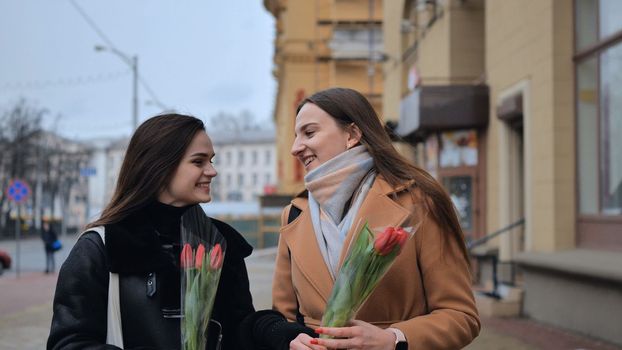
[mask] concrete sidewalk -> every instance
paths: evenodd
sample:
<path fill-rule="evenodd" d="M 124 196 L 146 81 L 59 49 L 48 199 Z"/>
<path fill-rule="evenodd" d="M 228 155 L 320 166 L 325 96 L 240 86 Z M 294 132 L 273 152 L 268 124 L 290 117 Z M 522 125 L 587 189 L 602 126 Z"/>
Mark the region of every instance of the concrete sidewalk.
<path fill-rule="evenodd" d="M 46 275 L 39 272 L 29 272 L 21 275 L 19 279 L 14 276 L 0 276 L 0 349 L 5 350 L 32 349 L 45 349 L 45 343 L 48 336 L 52 317 L 52 301 L 57 275 L 53 274 Z"/>
<path fill-rule="evenodd" d="M 51 305 L 57 274 L 46 275 L 30 267 L 18 278 L 10 273 L 0 277 L 0 350 L 36 350 L 44 349 L 52 317 Z M 472 350 L 536 350 L 540 349 L 555 350 L 581 349 L 598 350 L 613 350 L 622 348 L 600 342 L 583 336 L 540 324 L 531 320 L 516 318 L 482 318 L 483 328 L 479 337 L 465 349 Z M 270 308 L 271 279 L 274 266 L 274 249 L 255 252 L 247 261 L 251 287 L 256 308 L 261 309 Z M 68 253 L 72 241 L 68 239 L 65 248 Z M 7 244 L 2 242 L 0 248 Z M 59 258 L 57 264 L 61 263 Z"/>

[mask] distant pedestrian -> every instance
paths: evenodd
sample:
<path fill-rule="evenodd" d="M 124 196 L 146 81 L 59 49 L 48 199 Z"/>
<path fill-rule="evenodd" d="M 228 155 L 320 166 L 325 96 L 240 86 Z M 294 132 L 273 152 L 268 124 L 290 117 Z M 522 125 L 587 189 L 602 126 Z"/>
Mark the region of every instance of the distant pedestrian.
<path fill-rule="evenodd" d="M 53 230 L 48 222 L 44 221 L 42 225 L 41 235 L 41 239 L 43 240 L 46 257 L 46 262 L 45 273 L 47 274 L 55 272 L 55 265 L 54 254 L 57 249 L 54 245 L 58 238 L 56 232 Z"/>

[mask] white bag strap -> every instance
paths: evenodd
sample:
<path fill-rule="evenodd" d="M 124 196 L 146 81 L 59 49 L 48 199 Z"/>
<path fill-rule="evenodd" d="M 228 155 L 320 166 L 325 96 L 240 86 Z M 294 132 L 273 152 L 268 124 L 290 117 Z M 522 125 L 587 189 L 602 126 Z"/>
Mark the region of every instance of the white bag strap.
<path fill-rule="evenodd" d="M 116 346 L 123 349 L 123 339 L 121 323 L 120 303 L 119 282 L 119 275 L 116 273 L 110 273 L 109 279 L 108 294 L 107 319 L 107 337 L 106 342 L 107 344 Z M 99 234 L 104 244 L 105 244 L 105 230 L 104 226 L 99 226 L 90 229 L 84 232 L 94 231 Z"/>

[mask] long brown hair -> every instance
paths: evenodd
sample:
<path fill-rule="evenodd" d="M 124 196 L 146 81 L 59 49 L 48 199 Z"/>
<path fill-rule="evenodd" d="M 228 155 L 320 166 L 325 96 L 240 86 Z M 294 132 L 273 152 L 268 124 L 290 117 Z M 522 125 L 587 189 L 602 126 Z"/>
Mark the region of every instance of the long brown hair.
<path fill-rule="evenodd" d="M 342 128 L 346 128 L 353 123 L 360 129 L 362 135 L 360 141 L 367 149 L 373 159 L 376 170 L 391 186 L 398 187 L 410 181 L 414 181 L 414 187 L 410 187 L 409 190 L 413 196 L 416 187 L 425 195 L 425 204 L 428 208 L 429 213 L 439 225 L 443 232 L 450 232 L 449 237 L 458 241 L 465 260 L 469 261 L 464 240 L 464 236 L 454 207 L 444 188 L 427 172 L 408 161 L 396 150 L 373 107 L 363 95 L 353 89 L 343 88 L 330 88 L 316 93 L 302 101 L 297 109 L 297 114 L 305 103 L 313 103 L 333 117 Z"/>
<path fill-rule="evenodd" d="M 120 171 L 114 193 L 111 200 L 102 213 L 99 219 L 87 225 L 87 228 L 118 222 L 157 198 L 160 193 L 170 182 L 185 152 L 195 135 L 200 131 L 205 131 L 205 126 L 201 120 L 191 116 L 178 114 L 164 114 L 149 119 L 142 123 L 133 134 L 127 149 Z"/>

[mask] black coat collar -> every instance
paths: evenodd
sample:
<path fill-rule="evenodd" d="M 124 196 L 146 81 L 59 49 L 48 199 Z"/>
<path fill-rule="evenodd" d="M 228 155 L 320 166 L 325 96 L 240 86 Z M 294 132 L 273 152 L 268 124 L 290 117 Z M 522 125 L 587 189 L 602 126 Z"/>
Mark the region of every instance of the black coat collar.
<path fill-rule="evenodd" d="M 163 244 L 179 243 L 179 230 L 181 216 L 190 207 L 175 207 L 156 202 L 152 202 L 117 223 L 106 225 L 106 250 L 109 270 L 114 273 L 138 273 L 159 271 L 163 269 L 175 267 L 176 261 L 174 251 L 168 252 L 162 249 Z"/>
<path fill-rule="evenodd" d="M 148 272 L 155 272 L 178 268 L 179 246 L 179 236 L 181 217 L 189 207 L 172 207 L 155 201 L 117 223 L 106 225 L 106 252 L 109 271 L 115 273 L 140 274 Z M 252 252 L 252 248 L 236 230 L 224 222 L 214 219 L 210 219 L 224 237 L 227 243 L 225 258 L 225 263 L 232 258 L 245 258 Z M 172 243 L 172 249 L 163 249 L 163 245 L 169 247 Z"/>

